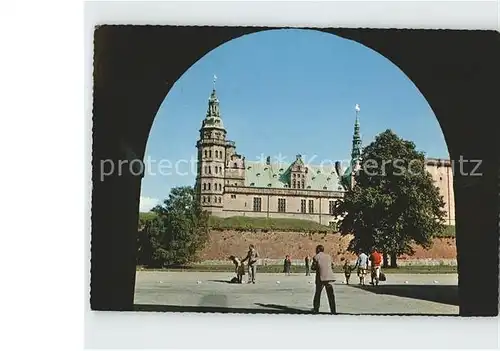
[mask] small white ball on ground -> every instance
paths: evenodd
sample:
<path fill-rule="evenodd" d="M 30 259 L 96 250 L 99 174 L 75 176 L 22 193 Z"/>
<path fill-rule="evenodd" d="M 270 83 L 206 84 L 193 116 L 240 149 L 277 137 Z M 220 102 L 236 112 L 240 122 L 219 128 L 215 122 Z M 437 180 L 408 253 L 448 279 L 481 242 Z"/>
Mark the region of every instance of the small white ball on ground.
<path fill-rule="evenodd" d="M 276 284 L 280 284 L 280 281 L 276 281 Z"/>
<path fill-rule="evenodd" d="M 162 282 L 164 281 L 159 281 L 160 284 L 164 283 Z"/>
<path fill-rule="evenodd" d="M 343 282 L 342 280 L 342 284 L 346 284 L 346 283 L 345 279 Z"/>
<path fill-rule="evenodd" d="M 434 283 L 437 284 L 439 282 L 436 280 L 434 280 Z"/>
<path fill-rule="evenodd" d="M 201 284 L 201 281 L 197 281 L 197 284 Z"/>
<path fill-rule="evenodd" d="M 313 284 L 313 282 L 311 281 L 307 282 L 310 284 Z"/>
<path fill-rule="evenodd" d="M 406 284 L 408 284 L 408 281 L 403 282 Z"/>

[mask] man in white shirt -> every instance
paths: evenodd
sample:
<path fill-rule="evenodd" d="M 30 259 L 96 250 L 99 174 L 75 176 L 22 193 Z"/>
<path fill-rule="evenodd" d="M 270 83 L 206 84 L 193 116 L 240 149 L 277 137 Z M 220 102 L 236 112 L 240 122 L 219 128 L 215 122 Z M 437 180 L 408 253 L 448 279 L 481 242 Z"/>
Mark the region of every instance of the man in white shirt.
<path fill-rule="evenodd" d="M 360 280 L 359 284 L 364 286 L 365 284 L 365 277 L 367 273 L 368 263 L 368 256 L 361 250 L 360 249 L 359 253 L 354 269 L 358 267 L 357 274 Z"/>

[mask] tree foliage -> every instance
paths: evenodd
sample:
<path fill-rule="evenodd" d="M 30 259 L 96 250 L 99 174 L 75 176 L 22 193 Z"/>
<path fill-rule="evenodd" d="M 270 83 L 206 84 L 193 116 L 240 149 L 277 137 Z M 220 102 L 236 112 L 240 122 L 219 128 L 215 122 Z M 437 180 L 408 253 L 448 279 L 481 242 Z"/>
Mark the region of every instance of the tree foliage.
<path fill-rule="evenodd" d="M 431 176 L 425 169 L 425 157 L 423 153 L 416 150 L 413 142 L 401 139 L 389 129 L 377 136 L 374 142 L 363 149 L 361 166 L 355 177 L 355 184 L 352 190 L 346 193 L 344 199 L 337 204 L 334 214 L 341 218 L 339 228 L 342 235 L 350 234 L 355 235 L 349 246 L 349 250 L 354 252 L 360 249 L 367 251 L 373 248 L 392 257 L 391 261 L 401 254 L 413 255 L 412 244 L 417 244 L 425 248 L 431 247 L 433 235 L 441 233 L 445 228 L 443 222 L 445 214 L 443 210 L 444 202 Z"/>
<path fill-rule="evenodd" d="M 195 196 L 193 188 L 189 187 L 179 187 L 171 190 L 169 197 L 163 204 L 155 207 L 152 212 L 156 215 L 141 219 L 138 237 L 138 250 L 137 263 L 151 267 L 182 265 L 196 260 L 198 251 L 203 248 L 208 240 L 208 214 L 201 207 Z"/>

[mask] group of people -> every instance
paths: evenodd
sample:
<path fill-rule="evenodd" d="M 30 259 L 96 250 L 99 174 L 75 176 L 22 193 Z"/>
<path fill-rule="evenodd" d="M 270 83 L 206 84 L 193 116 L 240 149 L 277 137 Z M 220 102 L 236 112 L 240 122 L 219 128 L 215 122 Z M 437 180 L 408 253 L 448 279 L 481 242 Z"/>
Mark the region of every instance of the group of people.
<path fill-rule="evenodd" d="M 349 284 L 349 280 L 351 275 L 351 272 L 357 268 L 357 273 L 359 280 L 359 284 L 365 286 L 365 278 L 368 272 L 368 267 L 372 268 L 371 269 L 371 285 L 378 286 L 381 279 L 381 268 L 383 257 L 378 251 L 372 250 L 370 257 L 360 249 L 354 268 L 350 266 L 348 261 L 346 259 L 344 264 L 343 269 L 346 280 L 346 284 Z"/>
<path fill-rule="evenodd" d="M 306 275 L 310 275 L 311 270 L 315 270 L 315 292 L 313 300 L 313 312 L 318 314 L 320 306 L 321 294 L 324 288 L 327 294 L 330 310 L 332 314 L 336 314 L 335 296 L 333 286 L 335 280 L 333 272 L 333 265 L 331 256 L 325 253 L 323 244 L 316 247 L 316 254 L 312 259 L 307 255 L 305 259 Z M 346 283 L 349 284 L 351 271 L 357 269 L 357 273 L 360 280 L 360 285 L 365 285 L 365 277 L 367 274 L 369 265 L 371 268 L 372 285 L 378 286 L 380 279 L 382 262 L 383 258 L 381 254 L 373 249 L 369 257 L 364 251 L 359 251 L 355 266 L 351 267 L 346 259 L 343 269 L 346 279 Z M 229 257 L 235 265 L 235 283 L 242 283 L 245 272 L 244 262 L 248 260 L 248 270 L 249 278 L 247 282 L 255 284 L 256 266 L 259 255 L 254 246 L 250 245 L 247 254 L 243 259 L 233 256 Z M 284 268 L 285 274 L 290 275 L 291 267 L 291 256 L 287 255 L 284 262 Z"/>

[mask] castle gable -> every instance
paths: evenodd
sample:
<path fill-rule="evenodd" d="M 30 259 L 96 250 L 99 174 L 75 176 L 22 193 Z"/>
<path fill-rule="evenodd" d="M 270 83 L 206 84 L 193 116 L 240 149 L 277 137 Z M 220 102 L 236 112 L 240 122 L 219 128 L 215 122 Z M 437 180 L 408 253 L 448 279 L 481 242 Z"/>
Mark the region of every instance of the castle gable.
<path fill-rule="evenodd" d="M 293 164 L 285 163 L 269 163 L 246 160 L 245 171 L 245 186 L 263 188 L 276 188 L 281 189 L 286 188 L 290 188 L 290 170 Z M 334 166 L 304 165 L 307 169 L 306 178 L 307 187 L 304 189 L 306 190 L 344 191 L 341 185 Z"/>

